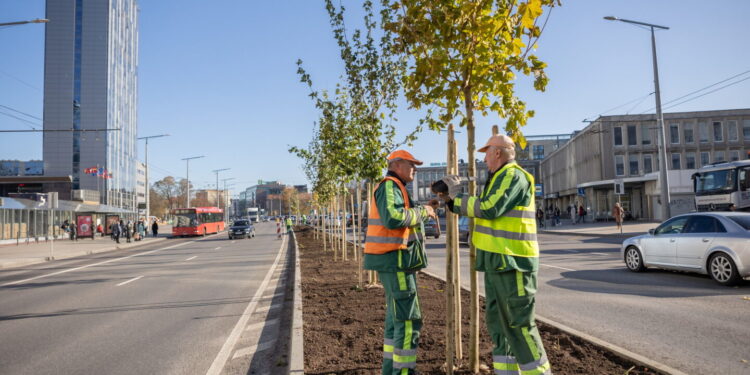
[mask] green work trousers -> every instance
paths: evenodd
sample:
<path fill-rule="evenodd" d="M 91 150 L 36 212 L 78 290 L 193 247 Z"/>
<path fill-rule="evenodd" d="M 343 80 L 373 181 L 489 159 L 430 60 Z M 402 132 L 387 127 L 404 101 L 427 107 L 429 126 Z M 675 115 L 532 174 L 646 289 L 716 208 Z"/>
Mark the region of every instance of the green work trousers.
<path fill-rule="evenodd" d="M 512 375 L 521 374 L 525 375 L 552 374 L 550 367 L 534 318 L 535 295 L 537 284 L 537 272 L 524 272 L 516 270 L 511 270 L 504 272 L 485 272 L 486 307 L 486 322 L 494 345 L 493 356 L 494 375 Z"/>
<path fill-rule="evenodd" d="M 417 291 L 416 276 L 415 272 L 385 272 L 379 271 L 378 273 L 385 290 L 386 306 L 384 341 L 383 351 L 384 355 L 382 370 L 382 375 L 406 375 L 415 373 L 417 349 L 422 320 Z"/>

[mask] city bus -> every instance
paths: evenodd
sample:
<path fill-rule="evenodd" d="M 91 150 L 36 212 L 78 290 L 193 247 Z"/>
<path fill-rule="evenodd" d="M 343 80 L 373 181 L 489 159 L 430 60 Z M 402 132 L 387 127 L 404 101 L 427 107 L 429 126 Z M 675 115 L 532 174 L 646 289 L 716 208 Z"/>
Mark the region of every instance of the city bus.
<path fill-rule="evenodd" d="M 742 160 L 708 165 L 699 169 L 692 177 L 695 196 L 696 210 L 701 211 L 727 210 L 733 205 L 736 210 L 750 210 L 750 160 Z"/>
<path fill-rule="evenodd" d="M 199 235 L 204 236 L 207 234 L 217 233 L 224 230 L 225 226 L 224 219 L 223 210 L 216 207 L 197 207 L 193 208 L 180 208 L 171 210 L 174 217 L 172 228 L 172 236 L 194 236 Z"/>

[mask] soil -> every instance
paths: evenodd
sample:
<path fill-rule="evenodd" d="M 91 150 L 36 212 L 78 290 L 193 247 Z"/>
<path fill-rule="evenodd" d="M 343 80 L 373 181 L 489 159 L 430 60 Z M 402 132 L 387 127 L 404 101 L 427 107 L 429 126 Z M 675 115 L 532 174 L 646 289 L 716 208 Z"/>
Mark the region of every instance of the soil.
<path fill-rule="evenodd" d="M 354 260 L 333 262 L 333 252 L 323 252 L 321 241 L 316 240 L 310 228 L 297 228 L 296 235 L 299 244 L 302 284 L 305 374 L 380 374 L 385 310 L 383 288 L 367 288 L 360 290 L 355 289 L 357 264 Z M 640 366 L 607 350 L 574 336 L 569 335 L 550 326 L 538 323 L 546 351 L 554 374 L 559 375 L 586 374 L 627 374 L 632 375 L 661 374 L 657 371 Z M 427 374 L 442 374 L 445 361 L 445 305 L 444 282 L 421 273 L 418 277 L 419 294 L 423 317 L 423 324 L 417 359 L 417 372 Z M 484 299 L 480 297 L 480 363 L 492 368 L 491 350 L 492 346 L 484 321 Z M 465 307 L 462 311 L 464 361 L 468 356 L 469 326 L 469 312 Z M 470 297 L 468 292 L 462 291 L 462 306 L 468 306 Z M 454 373 L 461 374 L 470 374 L 465 364 Z M 482 372 L 489 374 L 491 369 Z"/>

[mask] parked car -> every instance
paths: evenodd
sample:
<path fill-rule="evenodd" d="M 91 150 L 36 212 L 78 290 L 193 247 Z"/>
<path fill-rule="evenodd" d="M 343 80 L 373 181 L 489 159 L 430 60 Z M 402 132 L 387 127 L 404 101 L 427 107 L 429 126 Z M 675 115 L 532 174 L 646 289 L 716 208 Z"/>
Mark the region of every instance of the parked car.
<path fill-rule="evenodd" d="M 440 238 L 440 234 L 441 234 L 440 228 L 437 222 L 433 218 L 429 218 L 427 222 L 426 221 L 424 225 L 425 233 L 425 237 L 433 237 L 436 239 Z"/>
<path fill-rule="evenodd" d="M 246 219 L 242 220 L 235 220 L 229 229 L 228 232 L 229 239 L 242 238 L 255 238 L 255 229 L 251 221 Z"/>
<path fill-rule="evenodd" d="M 469 221 L 468 217 L 462 216 L 460 216 L 458 225 L 459 227 L 459 242 L 462 243 L 469 243 L 470 236 L 469 229 L 469 224 L 468 226 Z"/>
<path fill-rule="evenodd" d="M 671 218 L 646 234 L 630 238 L 624 241 L 621 247 L 621 256 L 627 268 L 634 272 L 641 272 L 651 267 L 707 274 L 720 284 L 728 286 L 738 284 L 744 277 L 750 277 L 750 214 L 739 212 L 696 212 Z"/>

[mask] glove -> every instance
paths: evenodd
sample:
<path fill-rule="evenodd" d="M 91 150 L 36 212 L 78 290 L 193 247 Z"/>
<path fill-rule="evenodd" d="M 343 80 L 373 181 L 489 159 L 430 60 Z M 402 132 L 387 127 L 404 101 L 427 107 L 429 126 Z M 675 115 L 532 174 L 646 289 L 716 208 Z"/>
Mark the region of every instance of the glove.
<path fill-rule="evenodd" d="M 453 200 L 461 190 L 461 180 L 459 176 L 455 175 L 446 175 L 442 180 L 446 185 L 448 189 L 448 194 Z"/>

